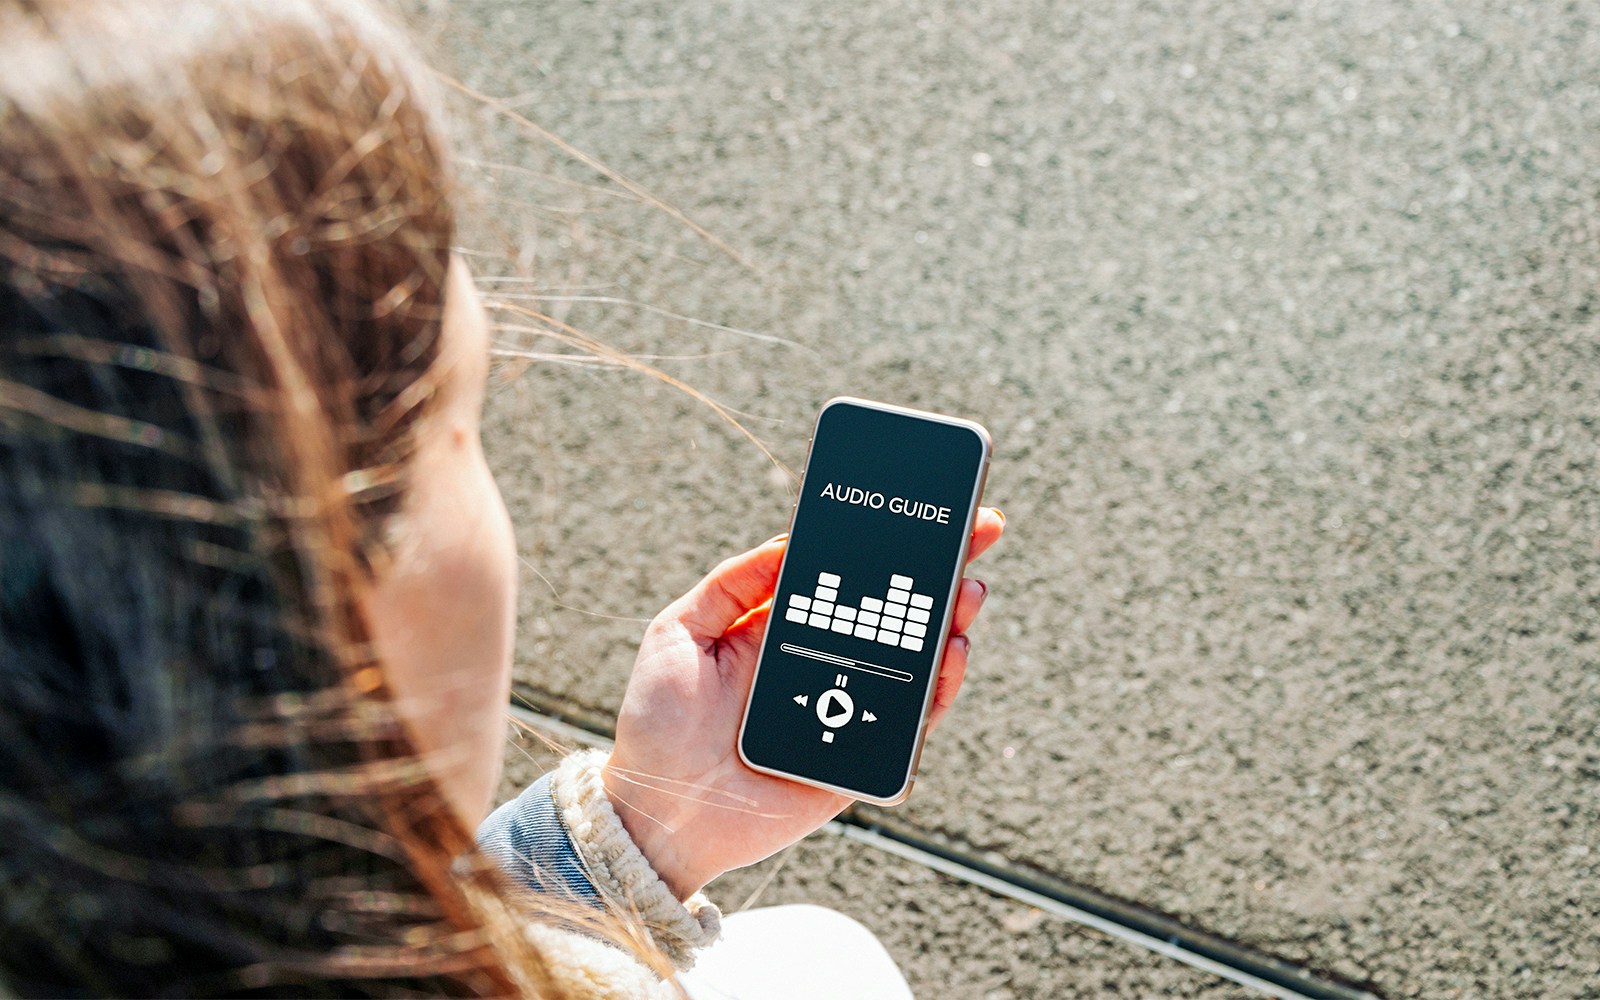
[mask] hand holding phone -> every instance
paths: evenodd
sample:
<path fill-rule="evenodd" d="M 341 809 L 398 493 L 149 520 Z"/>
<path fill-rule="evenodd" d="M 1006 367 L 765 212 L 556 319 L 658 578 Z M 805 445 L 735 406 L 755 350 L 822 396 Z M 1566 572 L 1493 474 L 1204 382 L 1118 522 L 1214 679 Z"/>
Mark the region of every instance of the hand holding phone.
<path fill-rule="evenodd" d="M 608 794 L 632 837 L 670 887 L 683 899 L 722 872 L 757 862 L 809 834 L 849 804 L 850 796 L 753 771 L 740 760 L 735 747 L 787 539 L 782 536 L 726 561 L 656 617 L 646 633 L 618 719 L 616 746 L 604 774 Z M 965 580 L 958 591 L 927 728 L 931 729 L 951 706 L 965 669 L 968 646 L 963 634 L 978 614 L 985 589 L 976 580 Z M 999 538 L 1005 523 L 997 511 L 983 508 L 975 519 L 967 558 L 976 558 Z"/>

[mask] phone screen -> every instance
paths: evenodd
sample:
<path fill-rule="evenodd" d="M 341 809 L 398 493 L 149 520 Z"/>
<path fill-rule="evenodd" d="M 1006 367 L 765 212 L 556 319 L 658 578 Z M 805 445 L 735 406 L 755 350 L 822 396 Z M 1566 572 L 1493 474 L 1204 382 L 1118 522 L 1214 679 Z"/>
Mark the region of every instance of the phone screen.
<path fill-rule="evenodd" d="M 975 424 L 842 399 L 824 407 L 815 429 L 741 739 L 745 760 L 755 766 L 883 801 L 897 798 L 908 784 L 965 554 L 988 456 L 987 435 Z"/>

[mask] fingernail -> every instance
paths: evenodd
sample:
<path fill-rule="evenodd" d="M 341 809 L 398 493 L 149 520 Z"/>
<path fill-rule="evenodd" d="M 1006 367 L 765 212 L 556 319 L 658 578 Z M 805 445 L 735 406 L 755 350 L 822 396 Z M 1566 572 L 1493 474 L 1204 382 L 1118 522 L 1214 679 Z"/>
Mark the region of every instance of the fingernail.
<path fill-rule="evenodd" d="M 960 634 L 955 637 L 963 643 L 963 652 L 970 652 L 971 646 L 972 644 L 970 638 L 964 634 Z"/>
<path fill-rule="evenodd" d="M 980 598 L 980 602 L 986 599 L 989 587 L 988 588 L 986 583 L 980 579 L 973 579 L 980 587 L 982 591 Z"/>
<path fill-rule="evenodd" d="M 1003 511 L 999 507 L 992 508 L 994 512 L 1001 520 L 1003 524 L 1006 520 L 1006 516 Z"/>
<path fill-rule="evenodd" d="M 782 532 L 770 538 L 761 544 L 764 545 L 769 545 L 781 540 L 788 538 L 788 532 Z"/>

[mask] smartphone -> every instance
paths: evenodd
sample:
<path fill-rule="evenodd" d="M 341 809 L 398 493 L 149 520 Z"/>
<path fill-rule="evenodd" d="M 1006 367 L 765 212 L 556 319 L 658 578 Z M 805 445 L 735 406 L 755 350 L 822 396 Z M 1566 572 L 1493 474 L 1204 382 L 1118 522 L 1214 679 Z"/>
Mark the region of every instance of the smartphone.
<path fill-rule="evenodd" d="M 815 424 L 772 607 L 737 745 L 744 763 L 756 770 L 886 805 L 905 800 L 914 781 L 937 677 L 991 453 L 988 431 L 971 421 L 853 398 L 835 398 L 824 405 Z"/>

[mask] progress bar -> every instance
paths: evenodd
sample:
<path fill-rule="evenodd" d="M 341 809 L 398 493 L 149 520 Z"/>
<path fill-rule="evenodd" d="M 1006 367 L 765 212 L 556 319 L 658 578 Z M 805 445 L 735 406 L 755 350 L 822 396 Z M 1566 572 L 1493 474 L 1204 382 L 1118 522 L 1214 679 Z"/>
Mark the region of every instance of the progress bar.
<path fill-rule="evenodd" d="M 873 673 L 903 682 L 911 682 L 914 676 L 907 672 L 871 663 L 782 642 L 779 647 L 781 651 L 827 663 L 835 666 L 851 668 Z"/>

